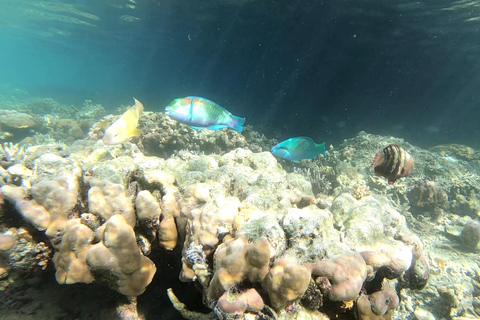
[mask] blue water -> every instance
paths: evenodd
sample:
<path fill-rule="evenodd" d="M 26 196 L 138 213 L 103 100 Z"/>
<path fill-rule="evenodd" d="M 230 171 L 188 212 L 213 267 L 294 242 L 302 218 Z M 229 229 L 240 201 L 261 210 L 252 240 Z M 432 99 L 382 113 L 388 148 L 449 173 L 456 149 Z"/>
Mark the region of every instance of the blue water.
<path fill-rule="evenodd" d="M 472 3 L 444 1 L 249 1 L 137 0 L 135 4 L 129 1 L 111 0 L 58 1 L 2 0 L 0 7 L 0 87 L 7 94 L 15 89 L 24 90 L 34 97 L 49 97 L 61 103 L 81 106 L 86 99 L 100 103 L 113 112 L 121 104 L 130 104 L 132 95 L 144 102 L 147 110 L 160 111 L 174 98 L 190 95 L 202 96 L 215 101 L 234 113 L 243 116 L 258 129 L 282 139 L 292 136 L 307 135 L 319 140 L 335 143 L 352 136 L 360 130 L 403 137 L 412 143 L 423 146 L 455 142 L 480 147 L 478 140 L 480 69 L 480 9 Z"/>

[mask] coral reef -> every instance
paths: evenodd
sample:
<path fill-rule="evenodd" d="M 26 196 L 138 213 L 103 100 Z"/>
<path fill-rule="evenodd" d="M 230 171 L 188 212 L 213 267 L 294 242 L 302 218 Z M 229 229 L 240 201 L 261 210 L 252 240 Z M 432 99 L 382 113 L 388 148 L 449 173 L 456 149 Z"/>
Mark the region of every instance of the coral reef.
<path fill-rule="evenodd" d="M 188 150 L 195 153 L 218 154 L 222 154 L 227 151 L 242 147 L 247 147 L 251 150 L 256 152 L 270 149 L 272 145 L 265 137 L 260 135 L 254 131 L 251 126 L 245 126 L 243 135 L 233 130 L 221 130 L 217 131 L 205 130 L 196 130 L 186 125 L 181 124 L 162 113 L 144 112 L 139 128 L 143 133 L 141 140 L 142 149 L 148 154 L 154 155 L 166 158 L 181 150 Z"/>
<path fill-rule="evenodd" d="M 62 140 L 66 142 L 72 142 L 79 139 L 84 138 L 86 135 L 78 122 L 72 119 L 58 119 L 53 122 L 51 128 L 54 138 L 58 140 Z"/>
<path fill-rule="evenodd" d="M 116 316 L 142 318 L 139 301 L 149 298 L 154 275 L 170 270 L 168 282 L 177 277 L 188 284 L 188 290 L 199 290 L 210 313 L 200 313 L 198 306 L 192 309 L 169 289 L 168 294 L 175 308 L 188 319 L 407 319 L 422 308 L 431 311 L 435 317 L 453 319 L 478 313 L 479 271 L 474 253 L 478 248 L 478 225 L 467 216 L 475 216 L 480 185 L 473 174 L 474 163 L 453 162 L 448 156 L 425 151 L 393 137 L 381 137 L 362 133 L 329 150 L 327 159 L 307 160 L 295 165 L 276 159 L 267 151 L 273 143 L 247 127 L 243 136 L 233 131 L 194 130 L 173 121 L 161 113 L 146 112 L 140 120 L 141 139 L 107 147 L 99 140 L 104 132 L 94 125 L 85 140 L 56 136 L 66 143 L 36 146 L 4 145 L 3 160 L 12 163 L 1 170 L 0 235 L 0 275 L 3 287 L 14 286 L 20 277 L 51 265 L 59 284 L 86 283 L 90 287 L 105 284 L 130 300 L 117 300 Z M 370 163 L 375 152 L 392 143 L 409 150 L 416 160 L 416 168 L 410 177 L 400 179 L 393 185 L 375 176 Z M 72 137 L 73 122 L 66 121 L 59 132 Z M 416 212 L 436 218 L 435 223 Z M 56 117 L 50 126 L 63 124 Z M 106 116 L 105 121 L 112 123 L 116 117 Z M 178 260 L 167 264 L 167 257 Z M 27 252 L 23 261 L 19 252 Z"/>
<path fill-rule="evenodd" d="M 81 214 L 78 201 L 80 195 L 77 167 L 68 161 L 52 170 L 52 163 L 62 162 L 52 154 L 44 154 L 35 161 L 35 173 L 30 179 L 35 182 L 27 194 L 22 187 L 7 185 L 1 187 L 2 194 L 23 218 L 40 231 L 44 231 L 55 251 L 53 259 L 56 270 L 57 283 L 65 284 L 78 283 L 91 283 L 95 278 L 104 279 L 115 289 L 128 296 L 139 296 L 151 281 L 156 269 L 152 261 L 143 255 L 137 244 L 136 236 L 133 227 L 137 224 L 133 203 L 125 194 L 124 187 L 106 180 L 90 179 L 84 210 L 89 210 Z M 140 206 L 140 214 L 141 218 L 159 216 L 158 208 L 145 208 Z M 16 264 L 8 263 L 13 269 Z M 156 209 L 156 213 L 147 211 Z M 26 195 L 31 194 L 31 199 Z"/>
<path fill-rule="evenodd" d="M 327 178 L 325 174 L 320 171 L 310 167 L 302 168 L 294 167 L 294 172 L 306 178 L 311 184 L 313 193 L 316 194 L 320 193 L 325 194 L 329 194 L 332 188 L 331 183 Z"/>
<path fill-rule="evenodd" d="M 9 141 L 13 141 L 17 142 L 26 137 L 31 135 L 31 131 L 38 129 L 42 126 L 44 120 L 40 117 L 33 117 L 29 114 L 12 110 L 0 110 L 0 142 Z"/>
<path fill-rule="evenodd" d="M 429 149 L 429 151 L 434 152 L 438 154 L 443 157 L 453 157 L 458 159 L 470 161 L 473 160 L 480 160 L 480 152 L 470 147 L 465 145 L 455 144 L 446 144 L 442 145 L 438 145 Z"/>

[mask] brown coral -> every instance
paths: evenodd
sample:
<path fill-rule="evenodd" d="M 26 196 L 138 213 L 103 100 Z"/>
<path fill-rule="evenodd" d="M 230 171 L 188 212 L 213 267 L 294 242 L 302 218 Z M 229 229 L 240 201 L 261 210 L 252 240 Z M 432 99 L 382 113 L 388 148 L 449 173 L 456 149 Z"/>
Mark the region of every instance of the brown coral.
<path fill-rule="evenodd" d="M 87 265 L 87 253 L 91 246 L 91 242 L 94 236 L 93 231 L 85 225 L 80 222 L 80 219 L 71 219 L 68 222 L 61 242 L 53 258 L 56 269 L 56 281 L 61 284 L 84 283 L 91 283 L 94 279 Z"/>
<path fill-rule="evenodd" d="M 22 129 L 26 131 L 33 128 L 37 127 L 38 125 L 37 121 L 31 116 L 25 113 L 9 110 L 0 110 L 0 125 L 5 131 Z"/>
<path fill-rule="evenodd" d="M 98 216 L 104 221 L 106 221 L 115 214 L 119 214 L 123 216 L 130 226 L 135 227 L 136 221 L 134 207 L 130 199 L 125 194 L 125 189 L 121 184 L 117 184 L 110 182 L 107 180 L 102 180 L 92 179 L 90 182 L 91 187 L 88 192 L 88 204 L 89 212 Z"/>
<path fill-rule="evenodd" d="M 273 306 L 273 307 L 278 308 L 284 307 L 289 302 L 301 298 L 305 293 L 310 283 L 311 277 L 310 272 L 306 267 L 287 260 L 282 259 L 277 261 L 273 267 L 272 267 L 262 283 L 262 285 L 268 293 Z"/>
<path fill-rule="evenodd" d="M 185 194 L 180 202 L 183 219 L 186 219 L 183 229 L 186 233 L 184 244 L 184 253 L 192 244 L 201 246 L 206 255 L 212 254 L 221 239 L 232 232 L 233 224 L 235 218 L 238 214 L 240 203 L 238 198 L 234 197 L 223 197 L 218 194 L 214 202 L 210 197 L 210 187 L 205 184 L 200 183 L 189 186 L 185 191 Z M 182 258 L 182 271 L 180 277 L 182 281 L 189 281 L 193 279 L 195 275 L 192 269 L 186 262 L 185 255 Z M 179 223 L 178 229 L 182 230 L 182 225 Z M 228 288 L 228 287 L 219 293 L 221 294 Z M 163 197 L 162 203 L 166 202 Z M 168 212 L 168 210 L 163 210 L 163 212 Z M 159 229 L 159 236 L 161 235 Z"/>
<path fill-rule="evenodd" d="M 110 284 L 121 293 L 130 296 L 137 296 L 143 293 L 146 287 L 151 281 L 156 271 L 156 267 L 150 259 L 142 255 L 141 251 L 137 245 L 134 231 L 123 215 L 117 214 L 109 218 L 105 225 L 105 229 L 100 243 L 93 245 L 87 255 L 87 263 L 94 271 L 102 273 L 110 280 Z"/>
<path fill-rule="evenodd" d="M 358 200 L 362 199 L 363 197 L 370 196 L 370 191 L 369 187 L 363 184 L 358 183 L 353 186 L 351 191 L 350 192 L 353 197 Z"/>
<path fill-rule="evenodd" d="M 328 279 L 331 285 L 326 292 L 331 300 L 340 301 L 347 301 L 355 299 L 358 295 L 367 276 L 367 267 L 364 260 L 357 252 L 353 254 L 340 256 L 333 261 L 323 260 L 313 263 L 308 263 L 304 265 L 310 270 L 313 276 L 324 277 Z"/>
<path fill-rule="evenodd" d="M 435 219 L 439 218 L 449 206 L 448 197 L 446 193 L 438 186 L 434 182 L 427 180 L 420 180 L 411 188 L 407 195 L 410 203 L 412 214 L 426 214 Z"/>
<path fill-rule="evenodd" d="M 396 245 L 385 245 L 374 251 L 364 251 L 360 253 L 368 267 L 368 275 L 369 279 L 373 278 L 378 270 L 383 267 L 388 271 L 387 277 L 394 278 L 401 275 L 410 268 L 413 260 L 413 255 L 412 250 L 401 242 Z"/>
<path fill-rule="evenodd" d="M 73 210 L 77 203 L 78 191 L 79 188 L 78 183 L 75 179 L 61 178 L 51 180 L 43 180 L 32 187 L 31 191 L 33 199 L 35 200 L 49 212 L 50 220 L 45 234 L 51 239 L 55 238 L 64 231 L 70 214 Z"/>
<path fill-rule="evenodd" d="M 362 294 L 357 300 L 357 312 L 359 320 L 392 320 L 393 311 L 399 304 L 399 299 L 397 295 L 393 290 L 389 289 L 385 289 L 368 295 Z"/>
<path fill-rule="evenodd" d="M 234 285 L 248 278 L 251 282 L 261 282 L 265 277 L 269 271 L 269 263 L 275 252 L 269 243 L 266 239 L 261 239 L 254 243 L 248 244 L 248 235 L 242 234 L 233 239 L 228 239 L 216 249 L 214 258 L 216 263 L 213 277 L 208 288 L 208 297 L 212 300 L 218 299 L 223 293 Z"/>
<path fill-rule="evenodd" d="M 422 255 L 421 257 L 415 258 L 410 269 L 406 271 L 402 278 L 403 285 L 411 289 L 418 290 L 423 289 L 426 285 L 430 276 L 430 265 L 426 256 Z"/>
<path fill-rule="evenodd" d="M 53 127 L 53 133 L 56 138 L 60 140 L 64 140 L 68 142 L 71 142 L 78 139 L 84 138 L 86 134 L 83 131 L 78 122 L 72 119 L 60 119 L 54 120 Z"/>
<path fill-rule="evenodd" d="M 255 289 L 251 288 L 247 289 L 240 289 L 236 287 L 232 287 L 227 291 L 218 299 L 216 307 L 216 312 L 225 315 L 239 317 L 243 316 L 246 311 L 252 311 L 256 312 L 262 310 L 265 306 L 264 302 L 262 298 L 259 293 Z"/>
<path fill-rule="evenodd" d="M 162 213 L 160 219 L 160 223 L 158 229 L 158 236 L 159 242 L 161 246 L 168 250 L 173 250 L 177 244 L 178 239 L 179 235 L 177 230 L 177 226 L 176 219 L 178 219 L 180 215 L 180 208 L 178 203 L 175 197 L 175 191 L 168 188 L 166 194 L 162 198 Z"/>
<path fill-rule="evenodd" d="M 460 235 L 460 239 L 463 245 L 468 249 L 474 251 L 476 251 L 480 249 L 480 223 L 472 220 L 467 223 L 464 227 Z"/>

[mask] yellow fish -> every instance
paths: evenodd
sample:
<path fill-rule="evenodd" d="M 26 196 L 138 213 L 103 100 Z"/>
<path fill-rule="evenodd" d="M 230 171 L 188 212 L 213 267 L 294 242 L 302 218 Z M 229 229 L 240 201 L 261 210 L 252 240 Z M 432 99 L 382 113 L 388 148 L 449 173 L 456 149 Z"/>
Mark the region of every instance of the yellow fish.
<path fill-rule="evenodd" d="M 141 102 L 134 98 L 135 104 L 134 106 L 130 108 L 118 119 L 109 127 L 105 131 L 103 139 L 103 143 L 107 145 L 113 145 L 122 143 L 126 141 L 130 138 L 136 136 L 141 136 L 141 131 L 137 127 L 139 120 L 141 114 L 144 108 Z M 102 125 L 102 122 L 99 123 Z"/>

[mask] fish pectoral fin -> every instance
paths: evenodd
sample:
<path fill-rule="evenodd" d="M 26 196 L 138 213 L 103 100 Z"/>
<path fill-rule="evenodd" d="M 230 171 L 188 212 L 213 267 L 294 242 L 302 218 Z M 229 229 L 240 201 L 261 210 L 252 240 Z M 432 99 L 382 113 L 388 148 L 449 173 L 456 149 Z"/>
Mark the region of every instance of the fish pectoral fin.
<path fill-rule="evenodd" d="M 106 130 L 108 127 L 106 123 L 102 120 L 101 119 L 98 123 L 98 124 L 102 129 Z"/>
<path fill-rule="evenodd" d="M 218 124 L 220 125 L 214 125 L 206 127 L 211 130 L 217 130 L 222 129 L 228 127 L 227 125 L 222 125 Z"/>
<path fill-rule="evenodd" d="M 141 130 L 137 129 L 136 129 L 132 131 L 129 136 L 132 137 L 141 136 Z"/>

